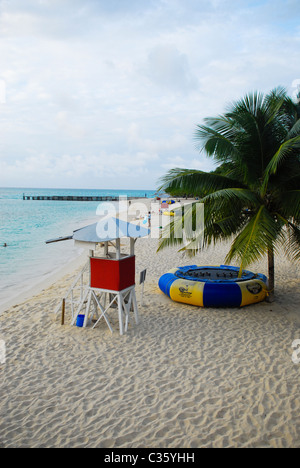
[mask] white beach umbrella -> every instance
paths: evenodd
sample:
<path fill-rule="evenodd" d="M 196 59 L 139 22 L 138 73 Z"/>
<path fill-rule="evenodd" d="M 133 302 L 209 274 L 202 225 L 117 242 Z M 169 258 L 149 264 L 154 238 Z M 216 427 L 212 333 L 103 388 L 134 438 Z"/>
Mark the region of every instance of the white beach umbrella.
<path fill-rule="evenodd" d="M 80 229 L 73 232 L 73 234 L 68 236 L 47 240 L 45 244 L 48 244 L 68 240 L 75 240 L 76 242 L 94 244 L 113 241 L 124 237 L 137 239 L 148 236 L 150 234 L 150 230 L 140 226 L 140 225 L 127 222 L 118 218 L 110 217 L 112 218 L 106 218 L 98 222 Z"/>

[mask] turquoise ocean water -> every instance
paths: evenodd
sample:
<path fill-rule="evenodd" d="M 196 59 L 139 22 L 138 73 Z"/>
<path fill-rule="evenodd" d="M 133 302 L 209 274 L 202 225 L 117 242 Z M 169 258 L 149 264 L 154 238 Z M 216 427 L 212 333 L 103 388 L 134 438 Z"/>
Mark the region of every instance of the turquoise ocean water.
<path fill-rule="evenodd" d="M 117 190 L 30 189 L 14 188 L 0 188 L 0 305 L 10 300 L 15 296 L 30 288 L 54 272 L 61 268 L 80 253 L 74 246 L 73 241 L 69 241 L 46 245 L 45 240 L 71 234 L 74 230 L 96 221 L 96 211 L 99 206 L 99 202 L 49 201 L 23 201 L 23 192 L 27 195 L 45 195 L 49 196 L 60 195 L 95 196 L 113 196 L 144 197 L 146 193 L 149 198 L 154 196 L 154 191 Z M 3 247 L 3 243 L 7 243 L 7 247 Z"/>

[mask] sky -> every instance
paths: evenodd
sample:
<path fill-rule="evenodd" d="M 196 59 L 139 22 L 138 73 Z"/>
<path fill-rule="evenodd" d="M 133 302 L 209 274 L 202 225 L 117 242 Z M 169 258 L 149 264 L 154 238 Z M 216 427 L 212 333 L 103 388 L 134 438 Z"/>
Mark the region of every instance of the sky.
<path fill-rule="evenodd" d="M 284 86 L 292 97 L 300 85 L 300 0 L 22 0 L 0 0 L 0 187 L 82 188 L 105 189 L 155 189 L 161 176 L 175 166 L 209 171 L 215 168 L 214 163 L 196 148 L 195 129 L 204 119 L 224 113 L 230 104 L 251 91 L 268 92 L 278 86 Z"/>

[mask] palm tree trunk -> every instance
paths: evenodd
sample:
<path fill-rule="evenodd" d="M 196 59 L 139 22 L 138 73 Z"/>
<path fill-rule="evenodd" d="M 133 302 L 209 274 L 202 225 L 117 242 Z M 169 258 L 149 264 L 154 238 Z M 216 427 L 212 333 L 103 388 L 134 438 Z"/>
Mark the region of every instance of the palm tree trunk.
<path fill-rule="evenodd" d="M 268 250 L 268 263 L 269 283 L 269 291 L 268 302 L 274 302 L 274 298 L 275 278 L 275 267 L 274 254 L 274 250 L 271 246 Z"/>

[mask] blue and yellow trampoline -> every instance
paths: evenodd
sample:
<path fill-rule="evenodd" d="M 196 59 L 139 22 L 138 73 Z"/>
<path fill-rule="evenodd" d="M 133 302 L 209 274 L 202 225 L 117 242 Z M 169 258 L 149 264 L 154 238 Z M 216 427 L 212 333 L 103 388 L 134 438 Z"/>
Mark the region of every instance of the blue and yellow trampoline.
<path fill-rule="evenodd" d="M 162 292 L 168 296 L 174 301 L 202 307 L 242 307 L 251 304 L 263 301 L 266 297 L 268 293 L 267 286 L 267 276 L 243 270 L 241 277 L 239 274 L 240 268 L 236 267 L 224 265 L 218 266 L 202 266 L 192 265 L 190 266 L 176 268 L 165 274 L 159 279 L 159 286 Z"/>

